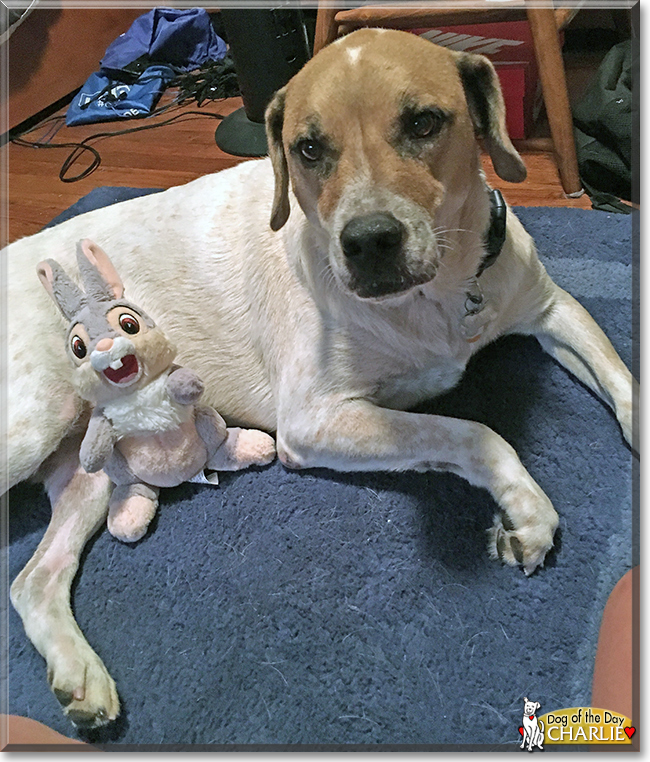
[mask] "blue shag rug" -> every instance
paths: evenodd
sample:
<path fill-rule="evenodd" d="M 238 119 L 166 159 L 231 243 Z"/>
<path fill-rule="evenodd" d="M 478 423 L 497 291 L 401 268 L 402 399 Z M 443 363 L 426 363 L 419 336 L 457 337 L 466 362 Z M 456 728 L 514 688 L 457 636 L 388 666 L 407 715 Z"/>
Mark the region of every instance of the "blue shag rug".
<path fill-rule="evenodd" d="M 633 561 L 633 460 L 613 415 L 598 399 L 543 352 L 533 338 L 507 336 L 475 357 L 458 388 L 421 409 L 477 420 L 490 426 L 514 446 L 526 467 L 550 497 L 560 515 L 559 541 L 545 567 L 531 577 L 487 559 L 485 534 L 496 508 L 487 493 L 450 474 L 339 474 L 322 470 L 293 473 L 279 465 L 222 476 L 219 489 L 188 485 L 162 492 L 160 510 L 146 538 L 135 546 L 122 545 L 103 529 L 87 548 L 73 593 L 74 610 L 81 628 L 116 680 L 124 711 L 118 722 L 89 738 L 119 750 L 134 744 L 159 745 L 355 745 L 347 748 L 408 745 L 517 749 L 524 695 L 542 704 L 539 713 L 588 704 L 598 629 L 606 598 Z M 604 329 L 628 366 L 632 368 L 632 217 L 572 209 L 520 208 L 517 213 L 537 242 L 540 255 L 553 278 L 579 299 Z M 9 617 L 9 712 L 34 718 L 67 735 L 76 734 L 47 686 L 44 662 L 26 638 L 18 615 L 11 609 Z M 22 485 L 10 492 L 9 576 L 13 579 L 31 557 L 47 525 L 50 506 L 39 487 Z M 101 187 L 53 221 L 149 191 Z"/>

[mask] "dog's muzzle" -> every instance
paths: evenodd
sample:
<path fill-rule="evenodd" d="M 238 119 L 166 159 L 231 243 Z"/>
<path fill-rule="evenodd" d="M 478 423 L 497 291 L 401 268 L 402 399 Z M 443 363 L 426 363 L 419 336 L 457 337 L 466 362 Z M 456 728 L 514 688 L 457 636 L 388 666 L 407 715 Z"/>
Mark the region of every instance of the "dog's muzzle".
<path fill-rule="evenodd" d="M 379 298 L 400 293 L 431 279 L 432 274 L 423 275 L 410 272 L 405 259 L 405 247 L 408 236 L 406 226 L 390 212 L 375 212 L 366 215 L 355 217 L 346 224 L 340 235 L 340 243 L 350 277 L 349 287 L 361 298 Z"/>
<path fill-rule="evenodd" d="M 406 228 L 394 215 L 384 212 L 378 212 L 354 218 L 346 224 L 340 236 L 342 249 L 349 263 L 356 269 L 361 271 L 371 268 L 378 268 L 384 265 L 390 265 L 395 261 L 401 252 L 406 235 Z"/>

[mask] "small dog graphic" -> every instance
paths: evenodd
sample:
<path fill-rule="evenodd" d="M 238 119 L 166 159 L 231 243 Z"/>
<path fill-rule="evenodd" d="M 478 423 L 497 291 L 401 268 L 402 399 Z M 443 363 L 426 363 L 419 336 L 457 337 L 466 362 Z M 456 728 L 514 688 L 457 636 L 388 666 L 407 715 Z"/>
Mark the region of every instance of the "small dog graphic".
<path fill-rule="evenodd" d="M 533 751 L 533 747 L 537 746 L 541 750 L 543 750 L 544 730 L 544 723 L 538 720 L 535 715 L 536 710 L 540 707 L 540 703 L 529 701 L 528 698 L 524 698 L 524 703 L 523 726 L 520 730 L 523 736 L 520 748 L 524 748 L 527 742 L 527 747 L 528 751 Z"/>

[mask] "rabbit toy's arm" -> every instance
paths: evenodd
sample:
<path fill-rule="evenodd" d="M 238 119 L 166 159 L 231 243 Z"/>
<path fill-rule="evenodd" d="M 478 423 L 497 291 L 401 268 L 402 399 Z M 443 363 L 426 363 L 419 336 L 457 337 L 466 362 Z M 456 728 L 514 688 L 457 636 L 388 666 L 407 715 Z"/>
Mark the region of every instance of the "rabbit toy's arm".
<path fill-rule="evenodd" d="M 112 424 L 103 414 L 94 412 L 91 418 L 80 449 L 80 463 L 89 474 L 101 470 L 112 454 L 116 440 L 115 433 Z"/>
<path fill-rule="evenodd" d="M 175 367 L 169 375 L 167 379 L 167 389 L 172 399 L 179 404 L 184 405 L 191 405 L 197 402 L 201 396 L 204 390 L 204 384 L 196 373 L 186 368 Z"/>

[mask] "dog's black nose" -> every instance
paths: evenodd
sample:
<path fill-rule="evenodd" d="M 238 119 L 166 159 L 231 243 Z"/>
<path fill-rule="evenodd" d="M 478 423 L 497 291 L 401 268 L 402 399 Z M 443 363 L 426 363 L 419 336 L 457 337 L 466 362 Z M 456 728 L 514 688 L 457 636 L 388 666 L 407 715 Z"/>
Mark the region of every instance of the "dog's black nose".
<path fill-rule="evenodd" d="M 354 218 L 346 224 L 340 236 L 341 244 L 345 256 L 358 267 L 363 268 L 365 264 L 378 264 L 382 261 L 394 259 L 400 253 L 406 232 L 405 226 L 392 214 L 384 212 L 378 212 Z"/>

